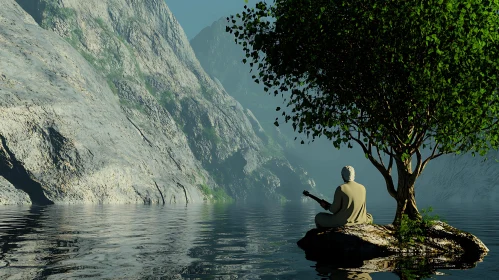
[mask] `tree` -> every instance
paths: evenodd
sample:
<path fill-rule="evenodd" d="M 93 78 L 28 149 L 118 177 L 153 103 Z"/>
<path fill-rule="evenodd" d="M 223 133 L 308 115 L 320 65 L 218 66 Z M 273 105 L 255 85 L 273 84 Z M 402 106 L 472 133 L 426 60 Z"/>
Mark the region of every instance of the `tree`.
<path fill-rule="evenodd" d="M 468 152 L 484 155 L 491 149 L 499 149 L 499 128 L 497 115 L 499 111 L 498 79 L 499 67 L 499 1 L 461 0 L 427 0 L 423 1 L 375 0 L 275 0 L 272 5 L 261 1 L 253 8 L 245 6 L 243 13 L 230 16 L 227 31 L 235 35 L 235 42 L 241 45 L 247 57 L 243 60 L 259 72 L 252 76 L 256 83 L 263 83 L 266 92 L 283 95 L 290 110 L 281 113 L 285 122 L 291 121 L 294 129 L 310 138 L 325 136 L 339 149 L 343 142 L 351 148 L 353 143 L 360 145 L 367 157 L 385 178 L 388 192 L 398 202 L 394 223 L 405 213 L 412 219 L 421 219 L 415 200 L 414 185 L 429 161 L 445 154 Z M 392 175 L 393 162 L 396 167 L 398 180 L 396 189 Z M 425 149 L 431 151 L 427 157 L 421 152 Z"/>

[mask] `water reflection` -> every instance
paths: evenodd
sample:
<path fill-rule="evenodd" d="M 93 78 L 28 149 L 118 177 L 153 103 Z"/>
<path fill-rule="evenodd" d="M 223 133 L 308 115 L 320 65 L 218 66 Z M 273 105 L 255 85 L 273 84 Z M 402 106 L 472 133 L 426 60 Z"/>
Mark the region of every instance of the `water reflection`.
<path fill-rule="evenodd" d="M 68 240 L 63 236 L 51 235 L 41 238 L 40 237 L 44 232 L 44 222 L 47 218 L 47 210 L 51 206 L 33 206 L 29 207 L 18 207 L 12 211 L 7 212 L 3 212 L 0 221 L 0 236 L 1 250 L 0 261 L 2 266 L 1 273 L 16 275 L 23 279 L 28 279 L 56 273 L 65 273 L 65 268 L 50 267 L 50 265 L 63 260 L 68 257 L 66 248 L 73 247 L 74 240 Z M 36 251 L 36 255 L 31 253 Z"/>
<path fill-rule="evenodd" d="M 340 269 L 336 269 L 325 266 L 317 266 L 315 270 L 319 273 L 317 274 L 322 277 L 322 279 L 346 280 L 349 279 L 368 280 L 372 280 L 372 278 L 369 273 L 363 272 L 352 271 Z"/>
<path fill-rule="evenodd" d="M 207 218 L 205 230 L 201 231 L 194 247 L 190 249 L 189 255 L 197 259 L 189 267 L 189 272 L 183 275 L 186 279 L 203 278 L 209 275 L 216 276 L 235 276 L 245 279 L 252 279 L 260 275 L 285 277 L 291 273 L 295 273 L 294 262 L 289 260 L 290 254 L 295 257 L 296 262 L 303 262 L 301 252 L 295 247 L 296 237 L 303 230 L 312 225 L 303 223 L 303 221 L 311 221 L 314 214 L 314 209 L 308 206 L 296 205 L 284 205 L 280 206 L 263 204 L 259 205 L 233 205 L 207 206 L 212 209 Z"/>
<path fill-rule="evenodd" d="M 326 259 L 317 262 L 315 268 L 319 276 L 326 277 L 333 279 L 369 279 L 369 273 L 390 272 L 396 275 L 401 279 L 422 279 L 431 278 L 436 275 L 444 275 L 440 270 L 448 269 L 455 270 L 464 270 L 474 268 L 483 259 L 476 259 L 472 260 L 468 259 L 450 260 L 443 255 L 428 257 L 430 256 L 402 256 L 394 255 L 386 257 L 373 258 L 371 259 L 359 256 L 347 255 L 349 256 L 332 256 Z"/>
<path fill-rule="evenodd" d="M 77 279 L 81 278 L 100 279 L 354 279 L 410 279 L 410 275 L 421 274 L 421 266 L 414 267 L 412 262 L 403 263 L 392 260 L 356 260 L 344 258 L 332 262 L 320 263 L 306 259 L 303 251 L 295 243 L 312 227 L 315 214 L 320 210 L 317 204 L 290 204 L 278 205 L 256 204 L 192 204 L 176 206 L 138 205 L 52 205 L 41 207 L 0 206 L 0 279 Z M 497 232 L 499 228 L 495 222 L 499 216 L 499 208 L 487 209 L 489 216 L 486 221 L 465 219 L 466 209 L 450 211 L 456 217 L 444 217 L 452 224 L 459 228 L 475 233 L 484 241 L 491 251 L 485 262 L 471 272 L 436 269 L 452 275 L 451 279 L 486 279 L 497 270 L 496 263 L 498 256 L 495 249 L 499 243 Z M 391 222 L 393 209 L 387 210 L 385 222 L 383 211 L 372 208 L 379 223 Z M 374 266 L 383 273 L 371 273 Z M 484 213 L 477 212 L 476 216 L 485 217 Z M 457 224 L 461 219 L 465 224 Z M 483 229 L 484 222 L 489 226 Z"/>
<path fill-rule="evenodd" d="M 484 270 L 482 262 L 484 255 L 464 255 L 454 260 L 448 256 L 387 256 L 375 258 L 366 256 L 339 256 L 331 252 L 323 252 L 319 254 L 313 254 L 309 252 L 304 255 L 308 259 L 316 262 L 315 268 L 317 275 L 325 279 L 372 279 L 372 274 L 383 275 L 382 279 L 389 279 L 387 272 L 397 279 L 431 279 L 442 275 L 449 276 L 453 279 L 472 279 L 471 275 L 479 275 L 478 279 L 496 279 L 495 269 Z M 449 223 L 457 227 L 475 234 L 488 246 L 491 251 L 484 259 L 498 259 L 496 251 L 499 239 L 498 234 L 492 234 L 493 228 L 497 230 L 498 226 L 494 221 L 498 218 L 499 208 L 486 208 L 469 210 L 454 206 L 446 205 L 446 208 L 436 209 L 450 215 L 445 217 Z M 482 270 L 471 273 L 465 271 L 476 267 L 481 263 Z M 479 217 L 481 219 L 467 219 L 467 215 Z M 491 261 L 485 262 L 485 266 L 491 266 Z"/>

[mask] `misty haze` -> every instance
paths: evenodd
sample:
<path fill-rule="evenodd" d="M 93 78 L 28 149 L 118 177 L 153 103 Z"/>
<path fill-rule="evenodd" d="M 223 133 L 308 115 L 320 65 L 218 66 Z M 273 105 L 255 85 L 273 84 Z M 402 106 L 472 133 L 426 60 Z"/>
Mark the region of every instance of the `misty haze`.
<path fill-rule="evenodd" d="M 467 128 L 465 119 L 476 113 L 464 105 L 437 103 L 435 114 L 446 120 L 445 124 L 411 121 L 422 115 L 417 111 L 395 130 L 407 130 L 409 144 L 416 143 L 410 159 L 390 141 L 400 136 L 387 127 L 414 98 L 414 107 L 433 108 L 432 94 L 385 95 L 389 109 L 372 94 L 356 90 L 393 84 L 372 80 L 360 85 L 358 77 L 370 77 L 370 70 L 337 87 L 332 81 L 343 79 L 334 51 L 320 51 L 322 42 L 340 52 L 346 44 L 330 38 L 333 18 L 351 29 L 347 39 L 363 51 L 363 26 L 380 26 L 374 33 L 390 36 L 402 19 L 397 18 L 391 27 L 382 25 L 384 12 L 405 10 L 414 0 L 382 10 L 372 1 L 364 5 L 352 5 L 351 15 L 374 14 L 351 22 L 335 14 L 347 11 L 330 1 L 266 1 L 268 6 L 254 6 L 261 1 L 229 0 L 205 1 L 181 0 L 0 0 L 0 236 L 0 279 L 433 279 L 497 279 L 499 256 L 499 175 L 498 126 L 499 94 L 476 90 L 477 99 L 472 94 L 454 97 L 474 100 L 470 108 L 489 97 L 486 110 L 472 118 L 474 127 Z M 269 18 L 252 21 L 245 6 L 257 10 L 276 5 L 269 13 L 290 13 L 278 18 L 284 29 L 272 34 L 273 28 L 252 29 Z M 499 37 L 492 33 L 479 49 L 487 59 L 474 58 L 473 62 L 492 60 Z M 445 142 L 440 129 L 446 125 L 464 134 L 449 134 L 449 140 L 462 143 L 462 151 Z M 277 85 L 269 90 L 262 77 L 264 64 L 283 76 L 266 82 Z M 307 82 L 280 90 L 276 83 L 301 75 Z M 466 15 L 488 16 L 483 4 L 473 2 Z M 443 7 L 433 4 L 420 11 L 432 20 Z M 285 46 L 299 40 L 306 46 L 302 57 Z M 248 53 L 242 43 L 259 49 L 260 56 L 267 50 L 268 61 Z M 392 71 L 393 59 L 372 65 L 391 65 L 376 71 Z M 477 28 L 488 28 L 489 18 L 477 20 Z M 355 63 L 346 62 L 344 70 L 356 72 Z M 416 132 L 434 136 L 417 142 Z M 356 61 L 355 55 L 345 52 L 345 60 Z M 449 4 L 446 13 L 462 11 Z M 475 121 L 486 114 L 491 123 Z M 443 152 L 423 166 L 421 161 Z M 472 149 L 481 146 L 485 151 L 483 156 Z M 331 95 L 323 103 L 314 97 Z M 410 182 L 420 166 L 423 171 Z M 317 104 L 331 115 L 314 108 Z M 314 128 L 321 135 L 313 139 Z M 431 42 L 445 43 L 443 37 Z M 335 115 L 336 108 L 347 108 Z M 320 76 L 327 72 L 335 78 Z"/>

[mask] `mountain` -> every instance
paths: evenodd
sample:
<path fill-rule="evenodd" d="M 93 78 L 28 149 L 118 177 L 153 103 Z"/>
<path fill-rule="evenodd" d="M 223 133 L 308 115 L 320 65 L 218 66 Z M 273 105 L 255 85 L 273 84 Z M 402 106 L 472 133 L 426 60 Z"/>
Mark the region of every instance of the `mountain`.
<path fill-rule="evenodd" d="M 207 75 L 196 58 L 182 29 L 163 0 L 130 1 L 126 0 L 58 0 L 3 0 L 0 15 L 0 97 L 0 140 L 0 203 L 123 203 L 188 203 L 214 199 L 261 200 L 298 199 L 300 190 L 313 188 L 313 181 L 302 168 L 291 165 L 277 145 L 270 145 L 260 131 L 258 120 L 229 95 L 224 87 Z"/>
<path fill-rule="evenodd" d="M 241 46 L 235 44 L 233 35 L 226 32 L 227 21 L 225 17 L 205 28 L 190 41 L 196 56 L 204 69 L 214 80 L 219 80 L 229 93 L 245 107 L 249 108 L 260 121 L 261 126 L 269 136 L 284 147 L 284 152 L 293 164 L 303 166 L 315 180 L 319 189 L 325 193 L 328 197 L 332 197 L 333 190 L 340 182 L 340 170 L 345 165 L 351 165 L 355 167 L 357 180 L 367 186 L 367 202 L 382 203 L 395 201 L 388 195 L 383 177 L 364 156 L 360 148 L 356 144 L 352 150 L 345 147 L 340 150 L 333 149 L 332 144 L 324 139 L 319 139 L 309 145 L 301 145 L 293 141 L 296 136 L 300 140 L 305 138 L 294 132 L 289 124 L 281 124 L 277 129 L 273 123 L 280 113 L 275 111 L 275 107 L 285 107 L 282 96 L 273 97 L 265 93 L 262 86 L 255 83 L 251 77 L 255 73 L 250 73 L 251 67 L 241 62 L 245 56 Z M 459 156 L 446 155 L 431 161 L 421 176 L 416 182 L 416 193 L 418 200 L 424 204 L 428 202 L 451 200 L 466 201 L 471 199 L 480 200 L 499 200 L 499 163 L 492 159 L 482 162 L 480 158 L 467 154 Z M 499 158 L 499 154 L 492 152 L 489 157 Z M 392 172 L 396 183 L 396 172 Z"/>
<path fill-rule="evenodd" d="M 190 41 L 191 45 L 197 57 L 203 68 L 212 78 L 219 81 L 229 93 L 245 107 L 252 111 L 259 120 L 262 128 L 271 140 L 280 144 L 284 149 L 284 154 L 293 164 L 304 167 L 314 179 L 318 187 L 331 200 L 335 187 L 342 183 L 340 173 L 343 166 L 348 165 L 354 166 L 359 182 L 364 183 L 368 189 L 368 201 L 384 200 L 389 197 L 385 187 L 383 178 L 373 165 L 366 159 L 360 147 L 349 149 L 345 147 L 340 150 L 335 149 L 330 141 L 320 138 L 310 143 L 306 137 L 295 132 L 289 123 L 281 123 L 279 127 L 274 126 L 275 119 L 281 116 L 281 112 L 276 112 L 276 107 L 286 110 L 282 96 L 274 96 L 264 92 L 263 86 L 255 83 L 251 77 L 255 73 L 250 73 L 251 67 L 241 62 L 245 56 L 241 46 L 235 44 L 233 35 L 226 32 L 227 21 L 225 17 L 205 28 Z M 299 144 L 304 139 L 305 145 Z"/>

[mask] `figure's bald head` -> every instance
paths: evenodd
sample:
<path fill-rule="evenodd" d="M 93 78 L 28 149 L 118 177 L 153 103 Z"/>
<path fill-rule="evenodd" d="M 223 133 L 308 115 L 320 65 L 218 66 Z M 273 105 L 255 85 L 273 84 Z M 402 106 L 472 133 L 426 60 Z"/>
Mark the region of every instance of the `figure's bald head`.
<path fill-rule="evenodd" d="M 355 171 L 353 167 L 351 166 L 345 166 L 344 168 L 343 166 L 341 173 L 342 177 L 345 182 L 353 181 L 355 178 Z"/>

